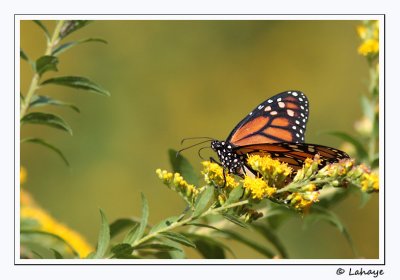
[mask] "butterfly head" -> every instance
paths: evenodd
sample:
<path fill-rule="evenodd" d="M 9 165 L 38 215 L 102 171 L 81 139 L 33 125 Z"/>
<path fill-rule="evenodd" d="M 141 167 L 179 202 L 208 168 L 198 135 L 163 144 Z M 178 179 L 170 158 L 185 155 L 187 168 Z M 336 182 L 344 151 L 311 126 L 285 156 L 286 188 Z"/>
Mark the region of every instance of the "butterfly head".
<path fill-rule="evenodd" d="M 242 155 L 238 155 L 234 150 L 234 148 L 231 144 L 224 141 L 213 140 L 211 143 L 211 147 L 217 154 L 222 166 L 227 169 L 231 173 L 238 174 L 239 170 L 243 168 L 243 157 Z"/>

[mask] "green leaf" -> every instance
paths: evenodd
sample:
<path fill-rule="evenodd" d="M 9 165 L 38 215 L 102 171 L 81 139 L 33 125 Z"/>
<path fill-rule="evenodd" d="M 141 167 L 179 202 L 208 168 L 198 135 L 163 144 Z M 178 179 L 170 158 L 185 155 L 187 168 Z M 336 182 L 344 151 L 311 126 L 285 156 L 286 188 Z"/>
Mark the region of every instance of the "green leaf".
<path fill-rule="evenodd" d="M 110 237 L 112 238 L 124 230 L 128 228 L 139 224 L 139 223 L 130 219 L 124 218 L 120 219 L 118 219 L 114 221 L 114 222 L 110 224 Z"/>
<path fill-rule="evenodd" d="M 55 234 L 48 232 L 39 230 L 25 229 L 24 230 L 20 230 L 21 239 L 22 241 L 24 239 L 24 235 L 41 235 L 51 237 L 61 242 L 65 245 L 70 249 L 74 256 L 78 257 L 79 255 L 71 244 L 61 237 Z"/>
<path fill-rule="evenodd" d="M 20 57 L 25 60 L 28 61 L 30 61 L 29 57 L 27 56 L 25 52 L 21 49 L 20 50 Z"/>
<path fill-rule="evenodd" d="M 160 251 L 165 251 L 176 250 L 181 251 L 181 249 L 176 247 L 159 242 L 160 243 L 149 243 L 141 244 L 137 246 L 134 246 L 135 251 L 136 250 L 149 249 L 154 249 Z"/>
<path fill-rule="evenodd" d="M 131 255 L 133 251 L 134 248 L 129 244 L 123 243 L 119 244 L 118 244 L 111 249 L 111 253 L 114 255 L 113 258 L 119 258 L 123 257 L 123 258 L 128 255 Z"/>
<path fill-rule="evenodd" d="M 289 258 L 287 251 L 282 242 L 279 238 L 275 231 L 268 227 L 267 225 L 259 223 L 253 223 L 251 226 L 257 231 L 267 240 L 272 244 L 279 253 L 282 258 L 287 259 Z"/>
<path fill-rule="evenodd" d="M 55 259 L 64 259 L 61 253 L 60 253 L 56 250 L 52 248 L 49 249 L 52 251 L 53 251 Z"/>
<path fill-rule="evenodd" d="M 298 214 L 284 206 L 276 204 L 277 203 L 271 203 L 264 216 L 268 223 L 271 228 L 275 230 L 279 228 L 282 224 L 290 218 L 296 216 Z"/>
<path fill-rule="evenodd" d="M 88 78 L 75 76 L 64 76 L 60 77 L 56 77 L 48 79 L 41 83 L 41 85 L 47 85 L 49 84 L 65 86 L 89 91 L 105 96 L 110 96 L 110 93 L 99 85 L 89 80 Z"/>
<path fill-rule="evenodd" d="M 228 213 L 222 213 L 222 216 L 229 221 L 239 226 L 244 228 L 248 228 L 248 224 L 247 224 L 239 219 L 239 218 L 235 216 Z"/>
<path fill-rule="evenodd" d="M 35 63 L 35 72 L 40 75 L 41 75 L 48 71 L 58 71 L 57 66 L 57 65 L 59 62 L 58 58 L 54 56 L 50 56 L 46 55 L 37 59 Z"/>
<path fill-rule="evenodd" d="M 327 132 L 323 132 L 326 134 L 332 135 L 337 137 L 347 142 L 348 142 L 354 146 L 357 152 L 357 154 L 361 161 L 368 158 L 368 154 L 364 147 L 363 146 L 358 140 L 346 133 L 337 131 L 331 131 Z"/>
<path fill-rule="evenodd" d="M 70 166 L 68 161 L 64 155 L 59 149 L 43 140 L 44 139 L 36 138 L 26 138 L 21 140 L 21 143 L 33 143 L 41 145 L 53 151 L 59 155 L 67 166 Z"/>
<path fill-rule="evenodd" d="M 169 217 L 163 220 L 151 228 L 150 232 L 148 233 L 153 233 L 159 231 L 160 231 L 165 228 L 169 226 L 173 223 L 177 221 L 181 217 L 177 216 L 171 216 L 173 217 Z"/>
<path fill-rule="evenodd" d="M 104 40 L 99 38 L 87 38 L 89 39 L 85 39 L 77 41 L 68 42 L 61 45 L 54 49 L 52 53 L 53 56 L 57 56 L 69 49 L 73 47 L 84 43 L 93 42 L 98 42 L 102 43 L 107 44 L 107 41 Z"/>
<path fill-rule="evenodd" d="M 326 208 L 328 208 L 335 205 L 344 199 L 348 196 L 350 192 L 346 189 L 338 188 L 325 188 L 321 190 L 320 191 L 319 202 L 319 206 Z"/>
<path fill-rule="evenodd" d="M 123 240 L 123 243 L 132 244 L 135 240 L 136 233 L 138 229 L 140 224 L 138 223 L 134 225 L 133 225 L 129 231 L 126 235 Z"/>
<path fill-rule="evenodd" d="M 97 248 L 95 253 L 93 257 L 95 259 L 103 258 L 106 252 L 109 245 L 110 239 L 110 228 L 106 217 L 103 211 L 100 208 L 101 221 L 101 225 L 99 233 Z"/>
<path fill-rule="evenodd" d="M 196 248 L 196 245 L 189 239 L 183 235 L 175 232 L 162 232 L 160 235 L 167 238 L 171 240 L 179 243 L 185 246 Z"/>
<path fill-rule="evenodd" d="M 325 221 L 329 223 L 338 229 L 341 234 L 345 237 L 355 256 L 358 257 L 358 253 L 353 242 L 351 237 L 347 230 L 335 213 L 325 208 L 314 205 L 311 209 L 310 213 L 304 218 L 304 226 L 308 226 L 309 224 L 314 223 L 318 221 Z"/>
<path fill-rule="evenodd" d="M 248 246 L 256 251 L 269 258 L 273 258 L 276 254 L 270 250 L 261 245 L 254 241 L 235 232 L 230 230 L 224 229 L 223 232 L 225 234 L 229 237 Z"/>
<path fill-rule="evenodd" d="M 228 198 L 225 203 L 225 205 L 228 205 L 237 202 L 242 198 L 244 190 L 242 185 L 238 185 L 240 186 L 235 187 L 229 194 Z"/>
<path fill-rule="evenodd" d="M 135 244 L 135 241 L 139 240 L 143 235 L 148 222 L 149 213 L 149 209 L 147 200 L 143 193 L 141 193 L 142 203 L 142 215 L 140 224 L 137 230 L 133 236 L 132 237 L 130 244 Z"/>
<path fill-rule="evenodd" d="M 68 107 L 79 113 L 81 113 L 80 112 L 79 108 L 72 104 L 57 100 L 50 97 L 45 96 L 35 95 L 31 100 L 30 106 L 31 108 L 38 107 L 42 106 L 49 105 L 63 106 Z"/>
<path fill-rule="evenodd" d="M 210 186 L 206 186 L 205 190 L 199 194 L 196 200 L 194 205 L 194 209 L 193 216 L 196 217 L 200 215 L 206 210 L 208 205 L 212 200 L 214 196 L 214 188 Z"/>
<path fill-rule="evenodd" d="M 45 113 L 39 112 L 33 112 L 24 116 L 21 120 L 21 125 L 26 124 L 39 124 L 48 126 L 62 130 L 68 132 L 71 136 L 72 134 L 72 130 L 70 126 L 60 117 L 56 115 L 52 114 Z"/>
<path fill-rule="evenodd" d="M 177 259 L 185 259 L 186 257 L 185 253 L 182 248 L 180 244 L 176 242 L 169 239 L 167 239 L 163 242 L 167 245 L 169 245 L 176 248 L 179 248 L 179 250 L 172 250 L 167 252 L 170 258 Z"/>
<path fill-rule="evenodd" d="M 48 40 L 49 42 L 51 37 L 49 32 L 48 30 L 43 24 L 40 20 L 33 20 L 33 22 L 37 24 L 44 32 L 47 40 Z"/>
<path fill-rule="evenodd" d="M 91 22 L 90 20 L 66 20 L 61 28 L 59 36 L 60 39 L 64 38 L 70 34 L 85 26 Z"/>
<path fill-rule="evenodd" d="M 169 158 L 173 171 L 176 172 L 180 173 L 185 179 L 185 180 L 191 184 L 198 185 L 199 178 L 196 172 L 193 167 L 187 159 L 180 154 L 175 150 L 174 149 L 170 149 L 168 150 Z"/>
<path fill-rule="evenodd" d="M 193 241 L 196 246 L 196 250 L 205 258 L 210 259 L 226 259 L 225 250 L 230 252 L 233 256 L 235 256 L 233 251 L 227 246 L 213 238 L 206 236 L 190 233 L 184 233 L 185 236 L 189 237 Z"/>

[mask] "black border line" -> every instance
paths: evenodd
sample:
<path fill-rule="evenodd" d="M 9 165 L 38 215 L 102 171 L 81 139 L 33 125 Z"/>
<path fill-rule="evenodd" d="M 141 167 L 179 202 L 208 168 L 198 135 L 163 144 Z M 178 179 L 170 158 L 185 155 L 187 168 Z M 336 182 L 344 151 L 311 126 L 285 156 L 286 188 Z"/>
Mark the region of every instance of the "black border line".
<path fill-rule="evenodd" d="M 242 266 L 369 266 L 386 266 L 386 187 L 386 169 L 384 168 L 383 176 L 384 178 L 384 185 L 383 226 L 383 263 L 374 264 L 364 263 L 338 263 L 334 264 L 312 263 L 287 264 L 275 263 L 277 264 L 269 263 L 189 263 L 170 263 L 166 264 L 162 263 L 86 263 L 79 264 L 69 263 L 48 263 L 44 264 L 16 263 L 16 231 L 16 208 L 15 201 L 16 185 L 15 150 L 16 146 L 15 141 L 15 117 L 16 113 L 15 109 L 16 99 L 15 91 L 16 87 L 16 55 L 15 57 L 16 16 L 32 16 L 53 15 L 57 16 L 61 15 L 74 16 L 78 15 L 89 16 L 147 16 L 151 15 L 160 16 L 184 16 L 188 15 L 199 16 L 207 15 L 214 16 L 243 16 L 282 16 L 317 16 L 321 15 L 334 16 L 383 16 L 383 22 L 384 30 L 383 34 L 384 50 L 384 54 L 383 58 L 384 62 L 383 93 L 383 106 L 384 110 L 383 115 L 384 136 L 383 151 L 383 163 L 386 168 L 386 13 L 381 14 L 14 14 L 14 46 L 13 50 L 14 64 L 14 120 L 14 170 L 14 207 L 13 211 L 14 213 L 13 230 L 14 234 L 13 238 L 14 244 L 14 266 L 52 266 L 56 265 L 71 266 L 91 266 L 108 265 L 117 266 L 121 265 L 140 266 L 184 266 L 193 265 L 197 266 L 201 265 L 208 266 L 224 265 L 229 266 L 235 265 Z M 320 19 L 323 20 L 342 20 L 340 19 Z M 297 19 L 300 20 L 314 20 L 312 19 Z M 275 19 L 278 20 L 286 20 L 284 19 Z M 307 259 L 301 259 L 302 261 Z"/>

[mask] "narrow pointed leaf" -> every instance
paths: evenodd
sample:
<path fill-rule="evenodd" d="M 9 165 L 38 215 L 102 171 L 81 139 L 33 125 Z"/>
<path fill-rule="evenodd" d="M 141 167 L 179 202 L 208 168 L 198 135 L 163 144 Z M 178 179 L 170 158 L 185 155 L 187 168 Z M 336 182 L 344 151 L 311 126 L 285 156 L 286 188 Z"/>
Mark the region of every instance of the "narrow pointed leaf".
<path fill-rule="evenodd" d="M 108 222 L 106 217 L 103 211 L 100 208 L 101 221 L 101 225 L 99 233 L 97 248 L 95 253 L 93 257 L 95 259 L 103 258 L 106 252 L 109 245 L 110 239 L 110 230 Z"/>
<path fill-rule="evenodd" d="M 254 223 L 251 226 L 255 229 L 267 240 L 275 247 L 279 253 L 281 257 L 285 259 L 289 258 L 287 251 L 282 242 L 279 238 L 275 231 L 270 228 L 264 224 L 260 224 Z"/>
<path fill-rule="evenodd" d="M 348 142 L 354 146 L 360 159 L 366 159 L 368 158 L 368 154 L 364 147 L 363 146 L 358 140 L 346 133 L 337 131 L 331 131 L 329 132 L 325 132 L 325 134 L 327 134 L 335 136 L 347 142 Z"/>
<path fill-rule="evenodd" d="M 248 224 L 247 224 L 239 219 L 239 218 L 233 215 L 227 213 L 223 213 L 222 216 L 229 221 L 235 224 L 244 228 L 248 228 Z"/>
<path fill-rule="evenodd" d="M 90 20 L 67 20 L 63 25 L 60 31 L 60 36 L 59 34 L 60 39 L 64 38 L 73 32 L 85 26 L 91 22 Z"/>
<path fill-rule="evenodd" d="M 31 143 L 38 144 L 50 149 L 51 150 L 61 157 L 61 158 L 67 166 L 69 166 L 69 162 L 68 161 L 64 155 L 59 149 L 52 145 L 42 139 L 38 138 L 26 138 L 21 140 L 21 143 Z"/>
<path fill-rule="evenodd" d="M 63 76 L 61 77 L 56 77 L 48 79 L 41 83 L 41 85 L 49 85 L 49 84 L 65 86 L 89 91 L 105 96 L 110 96 L 110 93 L 99 85 L 91 81 L 87 78 L 83 77 L 71 76 Z"/>
<path fill-rule="evenodd" d="M 179 243 L 185 246 L 196 248 L 196 245 L 189 239 L 183 235 L 178 233 L 172 232 L 165 232 L 161 233 L 162 236 Z"/>
<path fill-rule="evenodd" d="M 110 224 L 110 237 L 112 238 L 124 230 L 135 225 L 138 225 L 138 222 L 134 221 L 130 219 L 122 218 L 123 219 L 118 219 L 114 221 L 114 222 Z"/>
<path fill-rule="evenodd" d="M 132 238 L 131 244 L 135 244 L 135 242 L 141 238 L 142 238 L 143 235 L 148 222 L 149 213 L 149 209 L 147 200 L 143 193 L 141 193 L 142 203 L 142 214 L 140 224 L 137 230 Z"/>
<path fill-rule="evenodd" d="M 193 216 L 196 217 L 202 214 L 207 208 L 208 204 L 212 201 L 214 194 L 214 188 L 210 186 L 207 186 L 205 190 L 201 193 L 200 194 L 197 198 L 194 205 L 194 211 Z"/>
<path fill-rule="evenodd" d="M 155 243 L 149 243 L 141 244 L 137 246 L 134 247 L 135 250 L 148 249 L 154 249 L 160 251 L 165 251 L 176 250 L 181 251 L 181 249 L 180 248 L 169 245 L 159 242 Z"/>
<path fill-rule="evenodd" d="M 47 40 L 50 40 L 50 36 L 51 37 L 48 30 L 43 24 L 40 20 L 33 20 L 33 22 L 37 24 L 44 32 Z"/>
<path fill-rule="evenodd" d="M 57 56 L 69 49 L 73 47 L 84 43 L 93 42 L 98 42 L 102 43 L 107 44 L 107 41 L 104 40 L 99 38 L 89 38 L 83 40 L 68 42 L 63 44 L 54 49 L 52 53 L 53 56 Z"/>
<path fill-rule="evenodd" d="M 68 107 L 79 113 L 81 113 L 80 112 L 79 108 L 72 104 L 63 102 L 64 101 L 57 100 L 47 96 L 43 96 L 37 95 L 33 98 L 32 99 L 30 105 L 31 108 L 43 106 L 48 105 L 54 105 L 59 106 Z"/>
<path fill-rule="evenodd" d="M 358 257 L 358 253 L 356 248 L 353 242 L 351 237 L 346 228 L 340 220 L 336 215 L 335 213 L 325 208 L 314 205 L 311 209 L 311 211 L 304 219 L 304 226 L 306 226 L 310 224 L 310 223 L 314 223 L 318 221 L 325 221 L 329 223 L 338 229 L 341 234 L 345 237 L 355 256 Z"/>
<path fill-rule="evenodd" d="M 29 61 L 29 58 L 26 54 L 21 48 L 20 50 L 20 57 L 25 60 L 28 61 Z"/>
<path fill-rule="evenodd" d="M 64 259 L 61 253 L 60 253 L 56 250 L 52 248 L 49 250 L 53 251 L 55 259 Z"/>
<path fill-rule="evenodd" d="M 238 202 L 242 196 L 244 191 L 243 187 L 241 185 L 236 187 L 229 193 L 229 194 L 228 198 L 225 203 L 227 205 L 233 203 Z"/>
<path fill-rule="evenodd" d="M 276 254 L 269 249 L 261 245 L 257 242 L 256 242 L 251 239 L 237 233 L 233 231 L 226 229 L 222 231 L 231 238 L 235 240 L 244 244 L 260 253 L 265 256 L 269 258 L 273 258 Z"/>
<path fill-rule="evenodd" d="M 234 257 L 236 257 L 233 251 L 227 246 L 221 242 L 218 241 L 214 238 L 208 236 L 190 233 L 184 233 L 185 236 L 189 238 L 194 242 L 196 246 L 196 250 L 204 257 L 208 259 L 224 259 L 226 258 L 225 251 L 227 251 L 231 253 Z"/>
<path fill-rule="evenodd" d="M 59 129 L 67 132 L 71 135 L 73 134 L 72 131 L 71 127 L 60 117 L 56 115 L 52 114 L 45 113 L 39 112 L 33 112 L 24 116 L 21 120 L 21 125 L 26 124 L 37 124 L 44 125 Z"/>
<path fill-rule="evenodd" d="M 197 185 L 199 180 L 199 177 L 198 177 L 196 172 L 193 167 L 190 163 L 185 157 L 180 154 L 178 154 L 176 150 L 170 149 L 168 150 L 169 158 L 173 171 L 176 172 L 180 173 L 185 179 L 185 180 L 191 184 Z"/>
<path fill-rule="evenodd" d="M 46 55 L 47 56 L 43 56 L 36 60 L 35 65 L 35 72 L 41 75 L 48 71 L 58 71 L 57 66 L 57 65 L 59 62 L 58 58 L 54 56 L 50 56 Z"/>
<path fill-rule="evenodd" d="M 70 249 L 74 256 L 78 257 L 79 255 L 76 251 L 74 247 L 68 242 L 63 238 L 53 233 L 48 232 L 39 230 L 34 230 L 26 229 L 24 230 L 20 230 L 21 239 L 23 239 L 23 235 L 41 235 L 51 237 L 61 242 L 65 245 Z"/>
<path fill-rule="evenodd" d="M 129 244 L 123 243 L 119 244 L 118 244 L 111 249 L 111 253 L 114 254 L 113 258 L 120 258 L 125 256 L 133 254 L 132 253 L 134 248 Z"/>
<path fill-rule="evenodd" d="M 123 240 L 123 243 L 132 244 L 135 239 L 136 234 L 137 235 L 136 231 L 137 233 L 140 224 L 138 223 L 134 225 L 133 225 L 126 235 Z"/>

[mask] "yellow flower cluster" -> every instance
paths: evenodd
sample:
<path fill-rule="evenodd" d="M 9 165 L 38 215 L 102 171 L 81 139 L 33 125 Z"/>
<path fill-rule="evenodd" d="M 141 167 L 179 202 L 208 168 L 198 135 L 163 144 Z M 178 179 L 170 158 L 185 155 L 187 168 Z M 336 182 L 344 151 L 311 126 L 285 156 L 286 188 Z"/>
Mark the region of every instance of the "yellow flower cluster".
<path fill-rule="evenodd" d="M 223 171 L 224 172 L 223 168 L 216 163 L 215 163 L 208 161 L 203 161 L 202 164 L 203 165 L 203 169 L 202 173 L 207 184 L 210 184 L 219 187 L 227 187 L 231 189 L 232 189 L 238 186 L 239 184 L 240 183 L 236 182 L 233 176 L 229 174 L 225 174 L 225 178 L 224 175 Z"/>
<path fill-rule="evenodd" d="M 70 244 L 79 255 L 82 258 L 86 257 L 90 252 L 94 251 L 93 247 L 78 233 L 74 231 L 65 225 L 60 223 L 43 210 L 38 207 L 26 206 L 22 207 L 20 213 L 21 219 L 31 219 L 37 221 L 39 227 L 35 229 L 54 234 L 60 237 Z M 71 253 L 69 246 L 65 250 Z"/>
<path fill-rule="evenodd" d="M 276 188 L 268 186 L 266 182 L 261 178 L 254 178 L 247 176 L 246 175 L 243 181 L 243 186 L 245 190 L 245 194 L 249 195 L 254 199 L 260 200 L 266 197 L 270 197 L 276 192 Z"/>
<path fill-rule="evenodd" d="M 37 205 L 31 195 L 26 191 L 27 190 L 22 189 L 20 191 L 20 218 L 22 223 L 25 220 L 33 220 L 37 222 L 37 224 L 35 224 L 33 229 L 51 233 L 60 237 L 66 241 L 79 255 L 82 258 L 86 257 L 90 252 L 94 251 L 93 247 L 78 233 L 74 231 L 65 225 L 61 224 L 45 211 L 38 206 Z M 21 184 L 25 182 L 27 177 L 27 173 L 25 168 L 21 166 L 20 171 L 20 182 Z M 65 247 L 66 252 L 72 253 L 69 247 Z"/>
<path fill-rule="evenodd" d="M 289 205 L 293 207 L 295 209 L 301 212 L 306 213 L 312 205 L 314 203 L 318 201 L 319 192 L 317 191 L 310 191 L 306 192 L 301 192 L 303 193 L 297 192 L 293 193 L 288 196 L 286 201 L 288 201 Z"/>
<path fill-rule="evenodd" d="M 378 174 L 372 173 L 369 174 L 364 172 L 361 178 L 361 190 L 368 193 L 374 192 L 378 192 L 379 190 L 379 179 L 377 175 Z"/>
<path fill-rule="evenodd" d="M 362 40 L 362 44 L 359 46 L 358 51 L 360 55 L 366 56 L 378 54 L 379 50 L 379 21 L 367 21 L 364 25 L 358 26 L 357 31 L 357 32 L 359 36 Z"/>
<path fill-rule="evenodd" d="M 267 154 L 262 156 L 260 155 L 250 155 L 247 160 L 247 162 L 253 170 L 259 172 L 262 176 L 264 180 L 274 187 L 281 187 L 285 180 L 292 172 L 292 170 L 287 164 L 271 158 L 270 155 Z"/>
<path fill-rule="evenodd" d="M 20 168 L 20 183 L 21 185 L 25 183 L 27 178 L 27 173 L 26 169 L 22 166 Z"/>
<path fill-rule="evenodd" d="M 192 201 L 197 195 L 198 195 L 199 191 L 194 185 L 187 183 L 184 179 L 180 174 L 181 173 L 172 173 L 168 172 L 165 170 L 157 169 L 156 172 L 160 179 L 162 179 L 164 183 L 165 184 L 170 188 L 176 191 L 182 195 L 183 197 L 188 199 Z"/>

